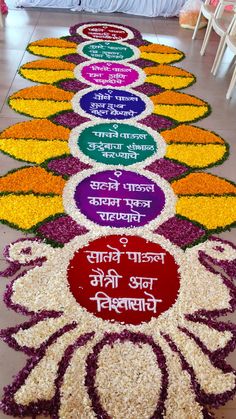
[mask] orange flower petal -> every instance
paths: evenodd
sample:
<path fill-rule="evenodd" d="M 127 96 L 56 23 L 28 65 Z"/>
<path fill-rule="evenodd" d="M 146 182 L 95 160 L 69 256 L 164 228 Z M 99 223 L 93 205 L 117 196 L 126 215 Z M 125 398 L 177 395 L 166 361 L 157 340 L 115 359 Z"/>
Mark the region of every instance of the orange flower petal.
<path fill-rule="evenodd" d="M 217 195 L 232 194 L 236 194 L 236 186 L 228 181 L 224 179 L 214 175 L 207 173 L 191 173 L 184 178 L 174 181 L 171 185 L 174 191 L 178 195 L 194 195 L 198 194 L 207 195 L 212 194 Z"/>
<path fill-rule="evenodd" d="M 154 104 L 166 104 L 170 105 L 181 104 L 200 105 L 198 106 L 207 105 L 205 104 L 207 103 L 200 99 L 190 95 L 169 90 L 170 91 L 165 91 L 157 95 L 151 97 L 151 101 L 152 100 Z"/>
<path fill-rule="evenodd" d="M 30 139 L 51 140 L 59 140 L 68 141 L 70 133 L 70 130 L 62 126 L 57 125 L 52 123 L 51 121 L 47 120 L 35 119 L 37 120 L 32 120 L 15 124 L 6 129 L 0 134 L 0 138 L 7 139 L 7 138 L 20 139 Z"/>
<path fill-rule="evenodd" d="M 69 70 L 73 71 L 76 66 L 75 64 L 63 61 L 55 58 L 56 59 L 46 59 L 29 62 L 21 66 L 20 69 L 43 69 L 62 70 Z"/>
<path fill-rule="evenodd" d="M 148 45 L 140 46 L 139 48 L 141 52 L 153 52 L 166 54 L 170 53 L 169 54 L 179 53 L 183 55 L 183 53 L 179 50 L 175 48 L 169 46 L 158 44 L 152 44 Z"/>
<path fill-rule="evenodd" d="M 156 75 L 176 76 L 189 77 L 195 77 L 191 73 L 187 71 L 177 67 L 163 64 L 161 64 L 158 66 L 147 67 L 143 69 L 146 74 L 149 75 L 155 74 Z"/>
<path fill-rule="evenodd" d="M 0 192 L 31 192 L 43 194 L 52 194 L 50 193 L 61 195 L 65 185 L 65 181 L 62 177 L 53 175 L 53 174 L 48 172 L 44 169 L 40 167 L 25 167 L 14 172 L 8 174 L 0 178 Z"/>
<path fill-rule="evenodd" d="M 44 85 L 40 86 L 34 86 L 23 89 L 18 91 L 12 95 L 10 96 L 10 100 L 13 99 L 21 98 L 26 99 L 50 99 L 58 101 L 69 101 L 73 98 L 74 94 L 75 93 L 68 92 L 51 85 Z"/>
<path fill-rule="evenodd" d="M 224 140 L 214 133 L 198 127 L 187 125 L 181 125 L 171 130 L 163 131 L 162 135 L 168 144 L 175 143 L 186 143 L 207 144 L 213 143 L 224 144 Z"/>
<path fill-rule="evenodd" d="M 29 48 L 31 46 L 44 46 L 52 47 L 71 48 L 76 48 L 77 46 L 77 44 L 73 42 L 58 38 L 47 38 L 39 40 L 33 42 L 29 44 Z"/>

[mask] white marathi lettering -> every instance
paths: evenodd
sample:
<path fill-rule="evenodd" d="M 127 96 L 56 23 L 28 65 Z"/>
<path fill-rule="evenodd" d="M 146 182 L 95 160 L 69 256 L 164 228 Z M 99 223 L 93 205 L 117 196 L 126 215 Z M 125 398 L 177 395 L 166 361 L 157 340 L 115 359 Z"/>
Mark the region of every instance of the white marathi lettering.
<path fill-rule="evenodd" d="M 120 262 L 121 255 L 125 254 L 123 253 L 125 252 L 120 252 L 120 250 L 116 248 L 114 248 L 109 245 L 107 245 L 107 248 L 113 250 L 111 251 L 85 251 L 83 252 L 87 254 L 87 259 L 89 262 L 90 263 L 96 263 L 111 262 L 115 262 L 119 264 Z"/>
<path fill-rule="evenodd" d="M 126 205 L 132 207 L 130 208 L 137 207 L 150 208 L 150 206 L 152 202 L 151 200 L 143 200 L 133 199 L 125 198 L 124 200 L 126 203 Z"/>
<path fill-rule="evenodd" d="M 115 179 L 110 178 L 108 179 L 112 182 L 107 182 L 91 181 L 90 184 L 90 188 L 94 190 L 106 190 L 110 191 L 113 190 L 118 191 L 118 190 L 120 183 Z"/>
<path fill-rule="evenodd" d="M 148 293 L 144 290 L 144 294 L 150 298 L 125 298 L 127 297 L 121 298 L 113 298 L 103 292 L 97 292 L 94 297 L 89 298 L 92 301 L 96 301 L 97 305 L 97 311 L 100 312 L 104 309 L 110 311 L 114 310 L 115 312 L 119 314 L 123 311 L 151 311 L 156 314 L 157 310 L 157 305 L 163 301 L 160 299 L 156 299 L 153 295 Z"/>
<path fill-rule="evenodd" d="M 89 203 L 90 204 L 96 206 L 104 205 L 109 206 L 115 206 L 119 207 L 122 199 L 121 198 L 105 197 L 88 197 Z"/>
<path fill-rule="evenodd" d="M 165 257 L 166 253 L 161 253 L 163 252 L 158 253 L 152 252 L 144 252 L 146 253 L 138 252 L 126 252 L 127 255 L 129 260 L 133 261 L 135 263 L 148 263 L 161 262 L 163 265 L 165 261 Z"/>
<path fill-rule="evenodd" d="M 139 288 L 140 290 L 149 288 L 151 291 L 153 288 L 153 286 L 154 282 L 158 280 L 158 278 L 146 277 L 139 277 L 132 276 L 130 279 L 129 287 L 135 289 Z"/>
<path fill-rule="evenodd" d="M 103 270 L 99 268 L 96 269 L 92 269 L 93 273 L 95 274 L 90 274 L 89 277 L 92 278 L 90 282 L 91 285 L 95 287 L 99 286 L 107 288 L 107 287 L 111 286 L 112 289 L 117 288 L 118 288 L 119 284 L 119 279 L 123 277 L 117 273 L 115 269 L 109 269 L 106 275 Z"/>
<path fill-rule="evenodd" d="M 130 192 L 138 191 L 139 192 L 154 192 L 155 190 L 155 185 L 153 184 L 140 184 L 128 183 L 124 183 L 122 187 Z"/>
<path fill-rule="evenodd" d="M 147 216 L 131 209 L 132 212 L 130 213 L 124 213 L 112 212 L 98 211 L 97 213 L 103 221 L 125 221 L 129 223 L 135 222 L 140 223 L 140 221 L 142 217 L 146 217 Z"/>

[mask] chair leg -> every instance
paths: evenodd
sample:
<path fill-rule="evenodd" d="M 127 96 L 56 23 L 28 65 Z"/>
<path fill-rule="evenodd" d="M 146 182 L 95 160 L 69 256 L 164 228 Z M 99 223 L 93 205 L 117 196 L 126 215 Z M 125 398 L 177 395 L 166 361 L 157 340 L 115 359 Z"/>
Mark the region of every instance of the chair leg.
<path fill-rule="evenodd" d="M 195 26 L 192 38 L 192 40 L 195 40 L 197 32 L 198 32 L 199 27 L 202 15 L 201 10 L 200 11 L 198 17 L 197 22 Z"/>
<path fill-rule="evenodd" d="M 232 92 L 235 86 L 236 82 L 236 65 L 235 67 L 231 81 L 226 95 L 226 99 L 229 100 L 232 95 Z"/>
<path fill-rule="evenodd" d="M 206 31 L 202 46 L 200 52 L 201 57 L 203 54 L 204 56 L 209 40 L 212 29 L 212 20 L 213 19 L 209 20 Z"/>
<path fill-rule="evenodd" d="M 215 57 L 211 70 L 211 74 L 212 72 L 214 76 L 215 75 L 221 60 L 222 56 L 222 49 L 225 50 L 224 46 L 225 44 L 225 35 L 221 37 L 220 40 Z"/>
<path fill-rule="evenodd" d="M 221 49 L 220 48 L 219 53 L 217 49 L 217 60 L 215 57 L 215 60 L 213 64 L 212 70 L 212 74 L 215 76 L 217 72 L 222 59 L 224 53 L 227 45 L 226 44 L 225 39 L 224 39 Z M 219 50 L 219 47 L 218 48 Z"/>

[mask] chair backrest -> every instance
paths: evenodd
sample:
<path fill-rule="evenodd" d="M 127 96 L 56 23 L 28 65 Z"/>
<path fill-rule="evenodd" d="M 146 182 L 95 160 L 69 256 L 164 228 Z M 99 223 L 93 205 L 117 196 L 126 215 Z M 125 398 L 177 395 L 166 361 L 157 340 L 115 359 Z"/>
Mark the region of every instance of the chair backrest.
<path fill-rule="evenodd" d="M 227 34 L 231 35 L 235 35 L 236 33 L 236 5 L 233 10 L 234 14 L 233 18 L 228 28 L 227 33 Z"/>
<path fill-rule="evenodd" d="M 214 15 L 215 19 L 217 19 L 221 18 L 224 12 L 227 8 L 229 6 L 231 6 L 233 8 L 236 4 L 236 0 L 220 0 L 216 8 Z M 230 13 L 230 11 L 227 11 L 227 13 Z M 233 10 L 232 11 L 232 16 L 233 14 Z"/>

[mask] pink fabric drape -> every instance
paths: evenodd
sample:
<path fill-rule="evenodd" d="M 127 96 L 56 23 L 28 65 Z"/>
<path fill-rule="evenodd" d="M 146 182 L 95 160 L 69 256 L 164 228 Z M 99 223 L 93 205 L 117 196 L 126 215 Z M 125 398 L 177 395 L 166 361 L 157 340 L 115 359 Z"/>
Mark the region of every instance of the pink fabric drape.
<path fill-rule="evenodd" d="M 4 0 L 0 0 L 0 12 L 4 15 L 8 13 L 8 8 Z"/>

